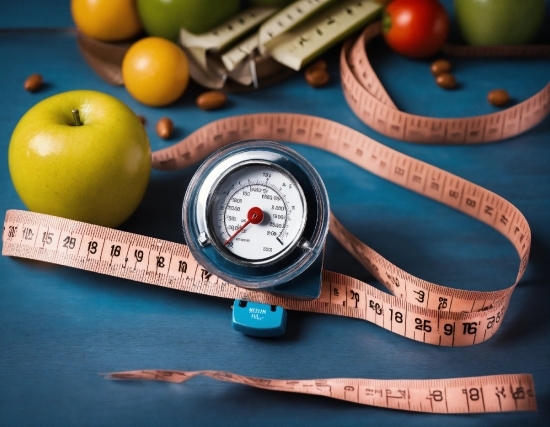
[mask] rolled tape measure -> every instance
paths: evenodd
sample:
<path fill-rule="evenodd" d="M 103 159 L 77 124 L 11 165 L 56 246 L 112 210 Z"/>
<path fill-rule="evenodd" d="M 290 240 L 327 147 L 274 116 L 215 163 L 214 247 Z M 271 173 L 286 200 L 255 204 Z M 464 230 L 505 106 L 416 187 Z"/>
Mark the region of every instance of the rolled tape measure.
<path fill-rule="evenodd" d="M 474 117 L 445 119 L 419 116 L 399 111 L 390 98 L 374 71 L 369 61 L 365 47 L 372 39 L 381 34 L 382 26 L 379 21 L 368 26 L 354 43 L 348 41 L 342 50 L 340 58 L 340 65 L 342 84 L 345 97 L 352 110 L 367 125 L 380 133 L 393 138 L 413 142 L 443 144 L 471 144 L 491 142 L 508 138 L 524 132 L 544 120 L 550 114 L 550 82 L 539 92 L 525 101 L 500 112 Z M 512 46 L 486 47 L 469 47 L 447 46 L 446 53 L 464 56 L 550 56 L 550 46 L 535 46 L 516 47 Z"/>
<path fill-rule="evenodd" d="M 480 292 L 452 289 L 416 278 L 386 260 L 350 233 L 333 215 L 330 219 L 330 231 L 343 246 L 373 274 L 393 295 L 381 291 L 363 282 L 341 274 L 324 271 L 320 298 L 314 300 L 299 300 L 283 298 L 268 293 L 235 286 L 215 276 L 192 257 L 186 245 L 36 213 L 13 210 L 7 212 L 4 225 L 2 254 L 40 260 L 171 288 L 213 296 L 281 306 L 287 309 L 346 316 L 366 320 L 397 334 L 418 341 L 441 346 L 466 346 L 480 343 L 492 337 L 500 326 L 515 286 L 525 272 L 531 243 L 530 227 L 521 212 L 505 199 L 479 186 L 438 168 L 395 151 L 362 134 L 336 122 L 308 115 L 276 113 L 245 115 L 218 120 L 199 129 L 175 145 L 153 153 L 153 167 L 167 170 L 187 167 L 231 142 L 253 139 L 297 142 L 322 149 L 342 157 L 370 172 L 401 186 L 456 209 L 490 226 L 505 236 L 516 249 L 520 261 L 515 283 L 500 291 Z M 356 379 L 278 380 L 253 378 L 222 372 L 132 371 L 112 374 L 111 378 L 150 379 L 179 382 L 198 375 L 274 390 L 317 394 L 359 403 L 413 411 L 453 413 L 530 410 L 537 409 L 531 375 L 514 375 L 434 380 L 378 380 Z M 379 34 L 379 25 L 369 26 L 355 45 L 346 44 L 342 54 L 342 82 L 346 98 L 355 112 L 376 129 L 391 136 L 421 142 L 486 142 L 507 137 L 526 130 L 548 115 L 550 84 L 532 98 L 504 112 L 472 119 L 420 119 L 397 111 L 365 61 L 363 45 L 370 34 Z"/>
<path fill-rule="evenodd" d="M 182 29 L 180 35 L 180 43 L 190 59 L 190 73 L 192 78 L 204 86 L 229 91 L 251 90 L 258 87 L 271 84 L 289 75 L 293 69 L 297 70 L 336 43 L 378 17 L 382 10 L 382 5 L 370 0 L 346 0 L 342 1 L 328 0 L 298 0 L 275 14 L 276 9 L 267 7 L 254 7 L 245 11 L 209 32 L 195 36 Z M 243 40 L 243 36 L 256 26 L 261 27 Z"/>
<path fill-rule="evenodd" d="M 258 6 L 245 10 L 221 25 L 206 34 L 196 35 L 182 28 L 180 31 L 180 36 L 179 40 L 182 45 L 187 48 L 187 52 L 205 69 L 207 68 L 206 52 L 210 50 L 221 50 L 240 38 L 252 29 L 257 26 L 275 12 L 276 8 Z"/>
<path fill-rule="evenodd" d="M 398 110 L 378 78 L 368 58 L 366 45 L 382 33 L 382 23 L 378 21 L 368 25 L 354 42 L 348 40 L 341 52 L 340 59 L 341 80 L 345 98 L 353 111 L 364 123 L 378 132 L 392 138 L 419 143 L 452 144 L 474 144 L 492 142 L 512 137 L 526 131 L 541 122 L 550 112 L 550 83 L 533 96 L 501 112 L 464 118 L 437 118 L 415 115 Z M 380 4 L 369 1 L 338 3 L 322 13 L 311 17 L 313 13 L 331 4 L 331 1 L 312 2 L 305 0 L 294 3 L 265 22 L 259 32 L 226 54 L 225 61 L 230 61 L 233 67 L 258 48 L 267 62 L 267 75 L 276 74 L 280 76 L 284 74 L 272 59 L 296 71 L 320 53 L 362 25 L 378 17 L 381 10 Z M 445 45 L 444 53 L 451 56 L 474 57 L 550 57 L 550 45 L 496 46 L 463 46 Z M 216 50 L 225 43 L 217 36 L 210 33 L 200 36 L 203 44 L 217 41 Z M 196 77 L 200 80 L 203 75 L 199 73 Z"/>

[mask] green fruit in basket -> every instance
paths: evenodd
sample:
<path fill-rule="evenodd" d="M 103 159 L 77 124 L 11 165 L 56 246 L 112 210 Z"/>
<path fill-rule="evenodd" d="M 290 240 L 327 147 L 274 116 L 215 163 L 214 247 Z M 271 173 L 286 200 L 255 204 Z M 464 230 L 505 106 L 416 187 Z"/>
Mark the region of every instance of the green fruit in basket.
<path fill-rule="evenodd" d="M 179 37 L 179 31 L 181 27 L 193 33 L 198 34 L 206 32 L 229 19 L 239 11 L 240 0 L 137 0 L 138 12 L 142 23 L 146 31 L 149 35 L 162 37 L 175 42 Z"/>
<path fill-rule="evenodd" d="M 544 18 L 545 0 L 454 0 L 454 8 L 458 24 L 465 41 L 472 45 L 496 45 L 525 44 L 530 42 L 536 35 L 541 26 Z"/>

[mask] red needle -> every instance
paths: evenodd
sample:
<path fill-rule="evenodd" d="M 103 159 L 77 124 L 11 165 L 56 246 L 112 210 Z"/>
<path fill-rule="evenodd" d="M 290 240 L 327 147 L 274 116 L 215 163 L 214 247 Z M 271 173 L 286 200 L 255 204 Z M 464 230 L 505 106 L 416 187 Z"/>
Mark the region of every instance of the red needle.
<path fill-rule="evenodd" d="M 240 227 L 236 230 L 232 236 L 231 236 L 225 241 L 224 246 L 231 242 L 241 231 L 251 223 L 254 224 L 259 224 L 263 221 L 264 215 L 262 210 L 258 207 L 251 207 L 247 214 L 247 221 Z"/>

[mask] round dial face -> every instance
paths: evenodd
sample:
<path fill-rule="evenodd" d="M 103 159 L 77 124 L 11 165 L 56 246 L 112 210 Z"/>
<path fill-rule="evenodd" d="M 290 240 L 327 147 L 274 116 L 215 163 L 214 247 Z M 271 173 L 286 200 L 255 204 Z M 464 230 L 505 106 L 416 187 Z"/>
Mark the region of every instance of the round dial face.
<path fill-rule="evenodd" d="M 287 171 L 267 162 L 241 165 L 227 173 L 219 182 L 210 199 L 210 233 L 216 246 L 221 249 L 221 253 L 239 263 L 255 265 L 263 265 L 271 263 L 283 257 L 296 246 L 304 229 L 307 209 L 302 188 Z"/>

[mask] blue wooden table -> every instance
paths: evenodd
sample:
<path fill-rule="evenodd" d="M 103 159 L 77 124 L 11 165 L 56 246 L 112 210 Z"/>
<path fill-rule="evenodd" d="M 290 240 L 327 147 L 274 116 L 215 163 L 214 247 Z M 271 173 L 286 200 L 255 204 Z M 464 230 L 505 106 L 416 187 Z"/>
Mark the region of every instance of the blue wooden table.
<path fill-rule="evenodd" d="M 371 130 L 354 116 L 342 96 L 337 63 L 338 47 L 325 54 L 333 81 L 323 89 L 311 89 L 299 72 L 278 85 L 255 92 L 230 96 L 227 108 L 212 113 L 199 110 L 193 102 L 201 89 L 193 83 L 179 102 L 167 108 L 148 108 L 134 101 L 123 88 L 108 86 L 86 65 L 77 48 L 74 32 L 43 30 L 72 26 L 67 2 L 3 2 L 0 15 L 0 211 L 25 208 L 12 186 L 7 165 L 7 151 L 11 134 L 19 118 L 39 100 L 70 89 L 92 89 L 110 93 L 146 117 L 152 149 L 162 149 L 214 119 L 251 112 L 293 112 L 317 115 L 343 123 L 397 150 L 457 174 L 503 196 L 521 210 L 532 227 L 533 243 L 528 270 L 514 293 L 501 328 L 488 342 L 468 348 L 441 348 L 406 339 L 360 320 L 290 311 L 286 336 L 275 339 L 256 339 L 236 333 L 230 327 L 231 301 L 169 290 L 63 267 L 13 258 L 0 257 L 0 426 L 54 425 L 59 426 L 279 425 L 314 426 L 401 425 L 540 425 L 550 418 L 550 287 L 550 118 L 526 133 L 502 142 L 478 146 L 425 146 L 393 140 Z M 519 261 L 513 248 L 501 235 L 466 216 L 377 178 L 340 158 L 309 147 L 291 145 L 310 160 L 324 179 L 335 214 L 348 229 L 399 267 L 426 280 L 463 289 L 494 290 L 513 284 Z M 219 369 L 253 376 L 283 378 L 361 377 L 368 378 L 438 378 L 526 372 L 534 375 L 539 410 L 535 413 L 463 415 L 433 415 L 394 411 L 304 395 L 276 393 L 199 378 L 185 384 L 107 381 L 98 373 L 143 368 L 194 370 Z M 394 55 L 378 40 L 371 48 L 374 66 L 398 107 L 408 112 L 438 117 L 458 117 L 497 111 L 484 100 L 488 90 L 505 86 L 518 102 L 534 94 L 550 81 L 550 60 L 461 59 L 452 61 L 462 88 L 447 93 L 435 85 L 429 71 L 429 61 L 412 61 Z M 121 228 L 128 231 L 183 243 L 181 228 L 181 202 L 195 167 L 173 172 L 153 171 L 147 194 L 137 211 Z M 329 236 L 324 267 L 381 286 Z M 162 116 L 170 116 L 176 124 L 176 136 L 167 142 L 155 136 L 154 123 Z M 43 75 L 48 85 L 35 95 L 22 90 L 26 76 L 38 72 Z"/>

